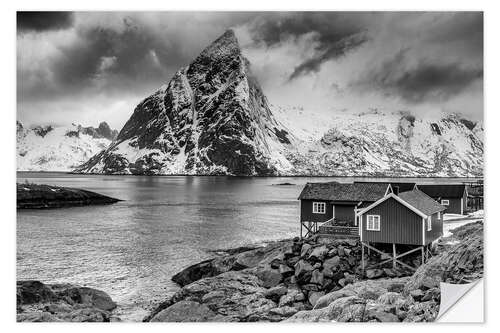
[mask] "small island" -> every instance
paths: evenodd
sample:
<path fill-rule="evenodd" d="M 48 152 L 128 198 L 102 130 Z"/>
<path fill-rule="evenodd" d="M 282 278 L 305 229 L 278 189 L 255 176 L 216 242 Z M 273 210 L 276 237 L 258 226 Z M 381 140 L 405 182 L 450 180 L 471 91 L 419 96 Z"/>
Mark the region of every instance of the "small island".
<path fill-rule="evenodd" d="M 111 204 L 121 201 L 121 200 L 93 192 L 81 189 L 63 187 L 41 184 L 21 183 L 17 183 L 17 209 L 35 209 L 56 208 L 77 206 L 94 205 Z"/>

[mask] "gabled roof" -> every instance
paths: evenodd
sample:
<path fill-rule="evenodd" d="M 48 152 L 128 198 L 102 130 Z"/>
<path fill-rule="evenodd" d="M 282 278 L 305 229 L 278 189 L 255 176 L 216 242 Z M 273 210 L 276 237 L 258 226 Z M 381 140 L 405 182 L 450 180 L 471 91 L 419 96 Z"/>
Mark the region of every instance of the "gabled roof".
<path fill-rule="evenodd" d="M 412 206 L 416 208 L 420 211 L 427 215 L 431 215 L 437 212 L 443 211 L 447 208 L 441 205 L 429 196 L 423 192 L 417 189 L 413 189 L 415 190 L 400 193 L 399 197 Z"/>
<path fill-rule="evenodd" d="M 350 183 L 328 182 L 326 183 L 307 183 L 301 193 L 298 199 L 336 201 L 351 201 L 355 202 L 366 201 L 376 201 L 386 195 L 390 183 Z"/>
<path fill-rule="evenodd" d="M 434 185 L 417 185 L 417 188 L 429 196 L 435 198 L 439 197 L 444 198 L 461 198 L 464 194 L 465 188 L 466 188 L 464 184 L 438 184 Z"/>
<path fill-rule="evenodd" d="M 395 192 L 395 186 L 399 187 L 399 192 L 402 192 L 409 191 L 413 190 L 416 184 L 415 182 L 390 182 L 392 188 Z M 387 182 L 376 182 L 360 181 L 356 181 L 353 183 L 382 183 L 387 184 Z"/>

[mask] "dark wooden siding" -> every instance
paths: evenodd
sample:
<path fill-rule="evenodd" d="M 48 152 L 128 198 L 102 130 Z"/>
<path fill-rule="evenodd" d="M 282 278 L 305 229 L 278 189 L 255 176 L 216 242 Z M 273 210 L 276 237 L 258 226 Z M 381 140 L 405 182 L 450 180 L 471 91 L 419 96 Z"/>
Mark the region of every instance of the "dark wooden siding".
<path fill-rule="evenodd" d="M 353 205 L 337 205 L 339 204 L 335 205 L 335 214 L 334 212 L 335 219 L 341 221 L 354 222 L 355 216 L 354 210 L 355 206 Z"/>
<path fill-rule="evenodd" d="M 432 229 L 431 231 L 427 231 L 427 223 L 425 226 L 425 232 L 426 234 L 425 239 L 425 243 L 428 244 L 432 242 L 437 239 L 443 235 L 443 222 L 442 218 L 443 218 L 442 214 L 440 215 L 440 219 L 438 219 L 438 213 L 436 213 L 432 215 Z"/>
<path fill-rule="evenodd" d="M 414 245 L 422 245 L 422 217 L 412 211 L 393 198 L 390 198 L 363 214 L 362 219 L 362 240 L 365 242 L 390 243 Z M 380 215 L 380 231 L 366 231 L 367 215 Z"/>
<path fill-rule="evenodd" d="M 324 222 L 331 219 L 333 216 L 333 207 L 331 203 L 326 201 L 316 200 L 301 200 L 301 222 Z M 317 214 L 313 213 L 313 202 L 322 202 L 326 203 L 326 214 Z"/>
<path fill-rule="evenodd" d="M 441 205 L 441 200 L 449 200 L 449 205 L 448 205 L 446 210 L 445 213 L 460 214 L 461 214 L 461 198 L 442 198 L 442 199 L 438 201 Z"/>

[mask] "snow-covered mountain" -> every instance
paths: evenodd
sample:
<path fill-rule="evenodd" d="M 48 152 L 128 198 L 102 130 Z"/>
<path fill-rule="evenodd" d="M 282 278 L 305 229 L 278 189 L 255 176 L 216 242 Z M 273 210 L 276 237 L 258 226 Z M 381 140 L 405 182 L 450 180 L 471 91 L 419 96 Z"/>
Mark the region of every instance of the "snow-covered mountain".
<path fill-rule="evenodd" d="M 344 112 L 333 113 L 326 119 L 298 109 L 280 109 L 275 114 L 282 123 L 301 139 L 285 156 L 293 167 L 288 173 L 305 175 L 386 176 L 483 176 L 483 129 L 481 123 L 475 123 L 456 114 L 447 115 L 437 119 L 420 118 L 405 112 L 385 112 L 376 110 L 355 114 Z"/>
<path fill-rule="evenodd" d="M 186 174 L 275 175 L 281 170 L 291 167 L 283 154 L 286 146 L 290 144 L 290 136 L 283 126 L 276 121 L 271 112 L 266 99 L 257 81 L 252 75 L 248 60 L 244 58 L 233 31 L 229 30 L 207 48 L 188 66 L 179 70 L 168 84 L 141 102 L 120 132 L 116 140 L 107 150 L 100 153 L 78 168 L 78 171 L 95 173 Z"/>
<path fill-rule="evenodd" d="M 230 29 L 209 46 L 188 66 L 179 70 L 169 83 L 141 102 L 111 145 L 74 170 L 85 173 L 136 174 L 219 174 L 242 175 L 344 175 L 443 176 L 481 176 L 483 169 L 483 126 L 456 115 L 450 115 L 434 120 L 418 117 L 409 113 L 370 110 L 360 113 L 333 112 L 328 117 L 315 115 L 298 107 L 270 106 L 241 51 L 234 33 Z"/>
<path fill-rule="evenodd" d="M 70 171 L 79 165 L 85 162 L 91 157 L 109 146 L 112 141 L 116 137 L 118 132 L 111 129 L 107 123 L 101 122 L 97 128 L 91 127 L 83 127 L 79 125 L 72 125 L 68 127 L 60 126 L 36 126 L 29 128 L 25 128 L 18 120 L 17 125 L 17 170 L 22 171 Z"/>

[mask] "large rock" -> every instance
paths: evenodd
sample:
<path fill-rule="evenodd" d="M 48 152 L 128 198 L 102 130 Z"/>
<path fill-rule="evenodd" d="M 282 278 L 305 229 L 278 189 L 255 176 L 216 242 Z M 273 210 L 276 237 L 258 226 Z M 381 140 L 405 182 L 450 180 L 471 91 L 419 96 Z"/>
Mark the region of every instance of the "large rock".
<path fill-rule="evenodd" d="M 308 259 L 311 260 L 323 260 L 326 255 L 328 252 L 328 250 L 326 246 L 324 245 L 319 246 L 315 247 L 309 255 Z"/>
<path fill-rule="evenodd" d="M 106 311 L 110 311 L 116 308 L 117 304 L 113 301 L 109 295 L 102 291 L 96 289 L 84 287 L 76 287 L 76 286 L 67 288 L 54 285 L 53 288 L 58 296 L 62 298 L 68 298 L 75 303 L 84 304 L 102 310 Z"/>
<path fill-rule="evenodd" d="M 116 317 L 113 317 L 111 311 L 116 308 L 116 303 L 104 292 L 96 289 L 65 284 L 46 285 L 38 281 L 18 281 L 17 284 L 17 321 L 23 321 L 36 322 L 45 321 L 84 322 L 107 322 L 120 319 Z"/>
<path fill-rule="evenodd" d="M 331 271 L 335 271 L 338 267 L 340 263 L 340 258 L 339 256 L 335 256 L 331 258 L 326 260 L 323 262 L 323 266 L 324 270 Z"/>
<path fill-rule="evenodd" d="M 295 276 L 299 279 L 304 276 L 304 275 L 313 271 L 313 266 L 306 261 L 305 260 L 301 260 L 297 262 L 295 266 Z"/>
<path fill-rule="evenodd" d="M 194 301 L 181 301 L 161 311 L 157 314 L 150 320 L 153 322 L 204 322 L 213 320 L 215 318 L 216 314 L 207 306 Z"/>
<path fill-rule="evenodd" d="M 282 276 L 278 270 L 274 269 L 273 269 L 269 266 L 264 266 L 266 267 L 261 267 L 256 269 L 255 275 L 262 281 L 262 286 L 266 288 L 268 288 L 276 286 L 281 282 L 282 278 Z"/>
<path fill-rule="evenodd" d="M 25 281 L 17 281 L 17 304 L 20 305 L 30 304 L 37 303 L 47 303 L 53 301 L 57 299 L 57 297 L 50 287 L 44 284 L 39 281 L 33 280 L 29 280 Z"/>
<path fill-rule="evenodd" d="M 363 299 L 355 296 L 350 296 L 337 299 L 325 308 L 314 309 L 310 311 L 300 311 L 285 321 L 290 322 L 326 322 L 330 321 L 349 322 L 358 322 L 363 321 L 364 311 L 367 302 Z"/>
<path fill-rule="evenodd" d="M 214 321 L 243 321 L 254 320 L 260 317 L 265 318 L 271 309 L 276 308 L 276 303 L 265 297 L 267 289 L 261 286 L 262 282 L 251 270 L 243 270 L 241 271 L 230 271 L 213 277 L 205 278 L 194 282 L 184 287 L 176 293 L 168 300 L 157 307 L 145 320 L 149 321 L 156 317 L 158 314 L 180 302 L 185 301 L 190 301 L 200 303 L 198 310 L 206 309 L 200 305 L 207 307 L 216 314 L 211 320 Z"/>

